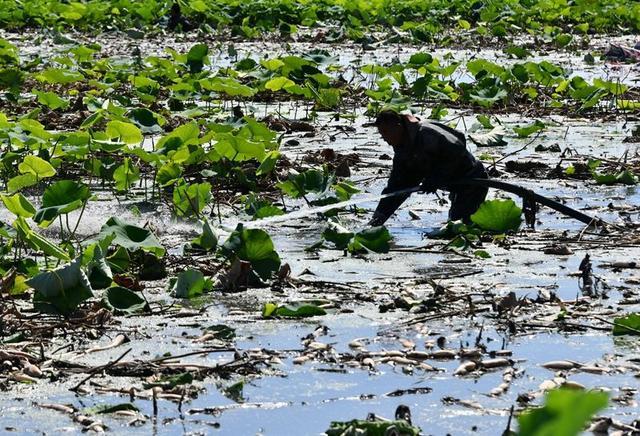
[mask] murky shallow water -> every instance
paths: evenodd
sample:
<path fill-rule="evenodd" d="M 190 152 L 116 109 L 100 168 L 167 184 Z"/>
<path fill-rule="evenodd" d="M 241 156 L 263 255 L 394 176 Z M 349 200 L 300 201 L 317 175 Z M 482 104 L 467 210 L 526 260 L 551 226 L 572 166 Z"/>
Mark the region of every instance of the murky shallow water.
<path fill-rule="evenodd" d="M 499 434 L 506 426 L 509 410 L 520 393 L 537 390 L 541 382 L 553 377 L 553 372 L 539 366 L 546 361 L 567 359 L 616 366 L 614 373 L 598 376 L 582 373 L 573 374 L 568 378 L 589 388 L 608 388 L 614 397 L 621 394 L 620 387 L 635 387 L 638 369 L 628 360 L 639 355 L 636 341 L 614 339 L 609 332 L 589 330 L 585 333 L 520 332 L 513 336 L 497 330 L 493 322 L 480 314 L 474 318 L 456 317 L 430 321 L 419 330 L 398 325 L 413 316 L 403 311 L 380 313 L 376 303 L 354 300 L 342 306 L 354 313 L 337 313 L 304 322 L 259 320 L 262 302 L 298 297 L 303 295 L 275 296 L 264 290 L 253 290 L 242 296 L 207 296 L 207 312 L 193 319 L 125 318 L 122 326 L 134 328 L 140 333 L 131 336 L 132 358 L 148 358 L 165 352 L 182 353 L 202 347 L 183 338 L 200 336 L 203 326 L 223 322 L 237 329 L 236 346 L 242 350 L 253 348 L 300 350 L 301 340 L 321 325 L 328 327 L 328 335 L 318 338 L 340 352 L 349 352 L 348 343 L 356 338 L 372 338 L 369 350 L 402 348 L 395 336 L 385 335 L 390 331 L 415 342 L 418 350 L 425 350 L 425 342 L 444 335 L 450 348 L 473 345 L 483 323 L 482 343 L 490 351 L 511 349 L 517 375 L 507 392 L 497 399 L 486 395 L 503 380 L 501 369 L 476 378 L 452 376 L 460 361 L 429 361 L 443 372 L 404 372 L 400 366 L 379 365 L 374 372 L 312 361 L 302 365 L 292 364 L 293 353 L 277 368 L 279 373 L 248 380 L 243 391 L 245 404 L 238 404 L 221 394 L 214 379 L 196 383 L 206 389 L 195 399 L 184 402 L 181 413 L 175 403 L 160 400 L 158 417 L 137 428 L 128 425 L 130 419 L 107 417 L 103 418 L 115 433 L 125 430 L 134 434 L 168 434 L 197 433 L 290 435 L 321 434 L 331 421 L 365 417 L 370 412 L 391 418 L 398 403 L 410 406 L 414 422 L 427 434 Z M 324 224 L 308 220 L 268 228 L 283 259 L 291 265 L 294 276 L 311 270 L 314 280 L 354 284 L 354 292 L 374 295 L 384 302 L 406 290 L 422 298 L 432 290 L 426 285 L 415 285 L 415 280 L 435 276 L 440 284 L 459 290 L 486 290 L 493 295 L 535 296 L 540 290 L 553 290 L 563 300 L 570 301 L 580 296 L 577 277 L 572 276 L 587 251 L 593 256 L 596 275 L 602 276 L 611 287 L 607 294 L 611 305 L 622 299 L 617 287 L 636 274 L 632 270 L 615 273 L 601 267 L 604 262 L 638 258 L 638 247 L 574 248 L 573 255 L 553 256 L 542 254 L 545 232 L 565 230 L 573 237 L 583 229 L 582 224 L 545 210 L 538 215 L 541 222 L 529 245 L 522 243 L 510 249 L 485 244 L 493 258 L 455 265 L 442 262 L 460 258 L 453 255 L 422 252 L 395 252 L 360 259 L 346 256 L 340 251 L 324 250 L 313 256 L 303 250 L 318 239 Z M 20 387 L 5 395 L 0 407 L 2 431 L 52 434 L 81 431 L 59 412 L 34 407 L 34 403 L 69 403 L 81 409 L 99 403 L 120 403 L 128 398 L 114 394 L 76 396 L 66 390 L 75 383 L 73 379 L 62 384 L 46 383 Z M 545 120 L 551 127 L 529 147 L 511 158 L 541 160 L 553 167 L 560 159 L 557 154 L 533 152 L 535 145 L 558 143 L 581 154 L 618 159 L 626 150 L 635 154 L 636 146 L 622 142 L 632 127 L 623 123 L 557 119 Z M 359 117 L 355 124 L 359 132 L 345 136 L 324 118 L 318 121 L 330 126 L 316 138 L 285 137 L 299 139 L 300 145 L 281 148 L 291 159 L 318 148 L 330 147 L 341 153 L 357 152 L 365 163 L 353 169 L 353 178 L 367 192 L 380 192 L 389 162 L 378 160 L 382 153 L 392 153 L 371 130 L 359 130 L 365 118 Z M 605 209 L 608 204 L 637 206 L 639 198 L 636 187 L 598 187 L 578 181 L 510 179 L 550 197 L 564 199 L 569 206 L 586 210 L 614 223 L 620 219 L 618 212 Z M 91 202 L 78 231 L 83 237 L 96 233 L 110 215 L 140 223 L 149 222 L 170 249 L 176 250 L 198 230 L 193 224 L 172 222 L 165 207 L 138 215 L 132 210 L 132 202 Z M 447 206 L 436 203 L 433 196 L 413 196 L 388 224 L 397 248 L 419 248 L 431 242 L 423 235 L 445 221 Z M 615 403 L 604 413 L 627 423 L 638 414 L 635 402 L 626 407 Z M 501 149 L 473 149 L 477 156 L 483 152 L 505 154 L 518 150 L 530 140 L 507 137 L 509 145 Z M 365 52 L 366 55 L 343 52 L 340 61 L 346 63 L 361 55 L 363 63 L 387 57 L 388 52 Z M 121 354 L 122 348 L 86 356 L 83 362 L 99 365 Z M 214 353 L 188 361 L 210 364 L 230 359 L 229 353 Z M 384 394 L 414 387 L 431 387 L 430 393 L 392 397 Z M 444 397 L 476 401 L 483 409 L 443 404 Z M 531 119 L 516 114 L 498 117 L 507 126 L 529 123 Z M 138 399 L 135 403 L 147 417 L 152 415 L 152 401 Z M 347 218 L 355 229 L 364 225 L 368 216 Z M 216 407 L 229 408 L 214 415 L 196 411 Z M 473 125 L 474 117 L 467 114 L 457 128 Z M 255 53 L 255 45 L 238 45 L 237 49 Z M 163 289 L 150 292 L 153 298 L 165 298 Z M 456 278 L 452 271 L 479 273 Z M 423 219 L 411 220 L 407 211 L 414 211 Z M 453 56 L 468 57 L 472 52 L 459 51 Z M 550 317 L 558 316 L 560 307 L 550 309 Z M 639 211 L 634 209 L 630 217 L 637 222 Z M 232 224 L 238 217 L 228 216 L 225 223 Z M 10 220 L 3 208 L 0 219 Z M 638 306 L 625 306 L 626 311 L 638 310 Z M 128 379 L 115 381 L 126 388 Z M 408 56 L 411 50 L 403 49 L 398 54 Z M 376 204 L 360 205 L 370 211 Z M 246 314 L 228 315 L 240 309 Z M 220 63 L 228 62 L 221 54 Z"/>

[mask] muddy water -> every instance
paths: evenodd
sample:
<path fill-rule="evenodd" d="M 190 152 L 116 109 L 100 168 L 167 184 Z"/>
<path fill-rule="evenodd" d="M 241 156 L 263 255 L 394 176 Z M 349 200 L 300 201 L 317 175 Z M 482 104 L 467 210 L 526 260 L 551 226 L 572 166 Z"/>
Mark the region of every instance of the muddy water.
<path fill-rule="evenodd" d="M 462 378 L 451 375 L 460 361 L 429 362 L 444 371 L 436 373 L 405 373 L 401 368 L 382 364 L 375 372 L 314 362 L 293 366 L 290 356 L 284 358 L 278 374 L 249 380 L 243 389 L 245 404 L 237 404 L 222 395 L 213 381 L 200 382 L 205 391 L 184 405 L 182 415 L 174 403 L 161 400 L 158 421 L 127 429 L 139 434 L 195 432 L 230 434 L 318 434 L 328 427 L 330 421 L 364 417 L 370 412 L 390 417 L 398 404 L 410 405 L 414 421 L 428 434 L 494 433 L 506 425 L 508 410 L 520 393 L 537 390 L 539 384 L 555 375 L 538 365 L 551 360 L 568 359 L 590 364 L 623 365 L 638 352 L 635 342 L 614 340 L 608 332 L 591 331 L 567 335 L 549 332 L 512 335 L 497 331 L 485 320 L 483 342 L 488 350 L 511 349 L 518 374 L 507 393 L 498 399 L 486 395 L 502 381 L 500 369 L 477 378 Z M 310 270 L 312 279 L 353 284 L 358 292 L 367 292 L 380 301 L 388 301 L 404 289 L 419 297 L 426 297 L 431 288 L 410 284 L 415 278 L 436 277 L 440 283 L 463 290 L 489 289 L 492 295 L 505 295 L 513 290 L 519 299 L 526 296 L 533 298 L 541 291 L 552 291 L 565 301 L 581 297 L 577 278 L 573 275 L 586 251 L 594 259 L 595 273 L 607 282 L 609 303 L 615 303 L 622 297 L 617 287 L 634 275 L 632 270 L 614 274 L 601 263 L 638 257 L 639 249 L 610 247 L 587 250 L 576 247 L 573 254 L 564 256 L 546 255 L 540 251 L 548 244 L 540 240 L 549 231 L 566 230 L 575 236 L 584 226 L 546 209 L 539 214 L 540 223 L 531 243 L 509 249 L 485 244 L 493 258 L 454 265 L 461 272 L 477 271 L 482 272 L 465 278 L 447 279 L 453 265 L 442 263 L 457 257 L 444 254 L 395 252 L 358 259 L 333 250 L 323 250 L 314 256 L 303 250 L 318 239 L 324 224 L 311 218 L 268 227 L 282 258 L 291 264 L 294 276 Z M 239 349 L 260 348 L 280 350 L 301 349 L 301 340 L 321 324 L 329 328 L 329 334 L 318 339 L 331 344 L 339 353 L 348 351 L 347 343 L 358 337 L 377 340 L 368 349 L 401 349 L 396 337 L 379 336 L 390 329 L 400 337 L 412 339 L 422 351 L 426 340 L 444 335 L 452 347 L 474 342 L 483 321 L 480 317 L 473 319 L 456 318 L 429 322 L 424 331 L 397 326 L 411 315 L 403 311 L 380 314 L 376 304 L 360 302 L 346 305 L 355 313 L 335 314 L 305 322 L 281 321 L 255 321 L 263 302 L 297 297 L 293 294 L 273 296 L 261 290 L 240 297 L 222 300 L 212 295 L 206 317 L 194 320 L 204 325 L 223 322 L 237 328 Z M 66 390 L 72 383 L 26 386 L 11 394 L 2 405 L 3 426 L 28 432 L 49 429 L 78 431 L 75 427 L 57 412 L 41 410 L 25 425 L 25 416 L 36 402 L 69 403 L 81 408 L 101 403 L 119 403 L 127 399 L 113 394 L 76 397 Z M 546 131 L 537 142 L 513 157 L 541 160 L 553 166 L 559 159 L 556 154 L 533 152 L 534 145 L 558 143 L 581 154 L 616 157 L 629 148 L 622 142 L 627 130 L 619 123 L 560 122 Z M 635 205 L 638 201 L 637 188 L 585 186 L 583 181 L 530 180 L 514 178 L 516 182 L 532 188 L 545 195 L 566 200 L 567 204 L 615 223 L 620 218 L 606 207 L 609 203 Z M 165 208 L 140 209 L 141 217 L 131 207 L 142 203 L 138 200 L 120 203 L 109 201 L 91 202 L 79 230 L 82 235 L 94 234 L 109 216 L 117 215 L 137 223 L 150 222 L 169 247 L 178 248 L 196 232 L 194 224 L 173 222 Z M 365 161 L 352 176 L 366 192 L 379 192 L 384 185 L 387 161 L 379 161 L 379 154 L 391 152 L 370 133 L 358 133 L 327 144 L 316 140 L 302 140 L 300 147 L 283 149 L 293 158 L 311 149 L 329 145 L 339 152 L 359 152 Z M 433 242 L 423 236 L 446 220 L 447 204 L 439 204 L 433 196 L 413 196 L 389 223 L 396 248 L 417 248 Z M 132 356 L 144 358 L 163 352 L 182 353 L 199 347 L 182 338 L 198 336 L 203 330 L 191 327 L 192 321 L 131 318 L 123 321 L 151 337 L 132 337 Z M 568 378 L 589 387 L 608 388 L 615 397 L 623 387 L 635 386 L 634 368 L 605 375 L 574 374 Z M 636 408 L 615 406 L 605 413 L 622 421 L 630 421 Z M 503 154 L 518 150 L 528 141 L 510 137 L 506 148 L 474 151 Z M 430 387 L 431 393 L 390 397 L 386 393 L 414 387 Z M 97 365 L 120 354 L 122 349 L 90 356 L 82 361 Z M 444 396 L 477 403 L 482 409 L 442 404 Z M 214 354 L 191 361 L 211 364 L 231 358 L 226 354 Z M 355 228 L 363 226 L 368 216 L 345 217 L 347 224 Z M 127 427 L 127 419 L 105 418 L 111 428 Z M 151 401 L 139 400 L 134 403 L 147 415 L 151 415 Z M 215 407 L 230 407 L 214 416 L 197 410 Z M 506 125 L 521 122 L 516 115 L 502 118 Z M 166 299 L 164 289 L 150 292 L 152 298 Z M 382 177 L 372 180 L 378 171 L 371 163 L 384 167 Z M 240 309 L 247 315 L 228 317 L 228 311 Z M 407 210 L 415 211 L 422 219 L 412 221 Z M 550 309 L 550 317 L 558 315 L 559 309 Z M 325 372 L 323 368 L 338 369 L 345 372 Z M 157 331 L 157 322 L 163 322 L 162 331 Z M 360 205 L 371 210 L 375 203 Z M 127 381 L 117 380 L 112 383 L 127 385 Z"/>
<path fill-rule="evenodd" d="M 437 319 L 411 327 L 402 323 L 415 315 L 400 310 L 381 313 L 377 305 L 405 292 L 422 299 L 431 294 L 430 286 L 416 284 L 416 279 L 434 278 L 442 285 L 461 292 L 478 291 L 502 297 L 513 291 L 518 298 L 553 291 L 561 300 L 572 301 L 582 297 L 575 272 L 587 251 L 593 258 L 594 272 L 608 286 L 603 304 L 617 313 L 622 289 L 636 275 L 633 269 L 614 273 L 603 264 L 619 260 L 639 259 L 639 248 L 572 244 L 572 255 L 544 255 L 548 234 L 556 238 L 562 230 L 574 238 L 584 226 L 548 210 L 540 211 L 538 231 L 516 237 L 514 247 L 501 247 L 487 242 L 483 248 L 491 254 L 491 259 L 462 258 L 454 254 L 405 251 L 434 243 L 423 236 L 446 220 L 447 205 L 434 197 L 414 195 L 387 225 L 394 236 L 394 251 L 358 259 L 330 249 L 311 255 L 303 249 L 318 240 L 324 224 L 311 218 L 268 227 L 282 259 L 290 264 L 294 275 L 311 280 L 352 284 L 354 297 L 340 302 L 340 311 L 308 321 L 262 321 L 259 315 L 263 302 L 311 297 L 302 291 L 288 290 L 284 296 L 260 289 L 233 296 L 211 295 L 198 303 L 206 307 L 204 314 L 191 318 L 122 318 L 122 327 L 136 329 L 128 345 L 81 358 L 84 363 L 98 365 L 119 356 L 125 347 L 132 347 L 131 358 L 147 359 L 168 352 L 179 354 L 202 348 L 191 340 L 210 324 L 224 323 L 236 328 L 238 349 L 301 350 L 301 340 L 322 324 L 330 330 L 317 341 L 331 344 L 337 352 L 349 352 L 348 343 L 356 338 L 368 338 L 367 350 L 401 350 L 398 338 L 411 339 L 419 350 L 426 350 L 425 342 L 445 336 L 448 348 L 474 346 L 482 328 L 480 342 L 488 351 L 511 350 L 517 376 L 506 393 L 497 398 L 486 395 L 503 381 L 501 369 L 475 377 L 452 376 L 460 360 L 428 361 L 441 372 L 403 371 L 402 367 L 382 364 L 372 371 L 312 361 L 299 366 L 292 363 L 297 351 L 283 351 L 282 362 L 260 377 L 247 379 L 243 392 L 245 403 L 239 404 L 224 396 L 220 389 L 239 379 L 224 381 L 207 380 L 195 383 L 204 389 L 196 398 L 185 402 L 180 412 L 176 403 L 160 400 L 157 420 L 152 419 L 152 402 L 141 398 L 134 402 L 147 417 L 145 424 L 130 426 L 131 418 L 103 418 L 115 434 L 125 430 L 134 434 L 256 434 L 279 435 L 321 434 L 331 421 L 365 417 L 370 412 L 391 418 L 398 403 L 410 406 L 414 422 L 427 434 L 499 434 L 506 426 L 509 411 L 519 394 L 535 391 L 555 373 L 540 366 L 544 362 L 566 359 L 614 368 L 608 375 L 570 374 L 567 378 L 590 388 L 606 388 L 614 398 L 635 385 L 638 369 L 630 359 L 638 356 L 637 341 L 614 339 L 609 332 L 589 329 L 583 332 L 566 334 L 544 329 L 521 330 L 511 335 L 492 318 L 459 316 Z M 46 382 L 21 386 L 4 394 L 0 407 L 2 431 L 25 433 L 80 433 L 79 427 L 58 412 L 36 408 L 35 403 L 69 403 L 80 409 L 98 404 L 126 402 L 128 397 L 112 394 L 77 396 L 67 390 L 78 381 L 74 377 L 59 384 Z M 535 146 L 557 144 L 579 154 L 617 159 L 626 151 L 635 153 L 635 145 L 622 143 L 632 127 L 623 123 L 554 118 L 543 120 L 550 126 L 538 139 L 510 159 L 534 159 L 554 166 L 562 161 L 557 153 L 535 152 Z M 352 179 L 367 193 L 378 193 L 384 186 L 389 163 L 379 156 L 392 153 L 372 131 L 359 128 L 366 118 L 359 116 L 354 125 L 357 131 L 346 136 L 323 114 L 317 123 L 328 126 L 316 138 L 284 137 L 301 141 L 299 146 L 283 145 L 283 152 L 293 159 L 318 148 L 330 147 L 341 153 L 358 153 L 364 161 L 353 168 Z M 142 224 L 149 222 L 169 249 L 178 254 L 181 245 L 194 236 L 198 228 L 192 223 L 175 223 L 166 207 L 143 204 L 142 197 L 118 202 L 105 196 L 104 201 L 91 201 L 79 228 L 79 235 L 92 236 L 111 215 Z M 629 206 L 631 219 L 638 222 L 638 192 L 636 187 L 601 187 L 581 181 L 535 180 L 505 176 L 509 179 L 611 222 L 621 222 L 620 213 L 606 206 Z M 507 147 L 483 149 L 470 145 L 476 156 L 485 153 L 501 156 L 518 150 L 531 140 L 507 135 Z M 628 423 L 638 415 L 634 401 L 627 406 L 614 403 L 604 414 Z M 344 65 L 359 57 L 362 63 L 388 58 L 389 51 L 355 53 L 344 49 L 339 58 Z M 230 353 L 214 353 L 187 361 L 211 365 L 231 359 Z M 499 118 L 506 127 L 531 122 L 531 118 L 513 114 Z M 387 396 L 392 391 L 420 387 L 430 387 L 431 393 Z M 601 75 L 601 71 L 581 64 L 579 55 L 565 61 L 584 72 Z M 161 284 L 146 292 L 151 300 L 170 300 Z M 362 228 L 369 214 L 343 218 L 349 227 Z M 97 376 L 96 383 L 126 387 L 140 380 L 108 380 Z M 472 126 L 475 118 L 470 113 L 457 123 L 461 131 Z M 242 55 L 256 55 L 256 45 L 236 45 Z M 338 299 L 329 283 L 317 296 Z M 561 307 L 548 306 L 549 319 L 558 317 Z M 230 226 L 239 218 L 227 212 L 223 222 Z M 455 59 L 468 59 L 473 52 L 454 52 Z M 445 404 L 445 396 L 473 403 Z M 373 297 L 374 302 L 358 301 L 356 292 Z M 395 48 L 401 59 L 409 56 L 412 50 Z M 220 65 L 230 61 L 220 53 L 215 62 Z M 3 208 L 0 219 L 10 222 L 11 218 Z M 421 217 L 420 221 L 411 219 L 409 209 Z M 260 46 L 278 54 L 278 47 Z M 639 310 L 638 305 L 628 305 L 626 311 Z M 46 233 L 55 237 L 55 224 Z M 360 206 L 371 211 L 373 202 Z M 288 207 L 302 206 L 288 201 Z M 491 191 L 492 197 L 505 195 Z M 584 324 L 592 320 L 585 314 Z M 103 337 L 102 346 L 111 340 Z"/>

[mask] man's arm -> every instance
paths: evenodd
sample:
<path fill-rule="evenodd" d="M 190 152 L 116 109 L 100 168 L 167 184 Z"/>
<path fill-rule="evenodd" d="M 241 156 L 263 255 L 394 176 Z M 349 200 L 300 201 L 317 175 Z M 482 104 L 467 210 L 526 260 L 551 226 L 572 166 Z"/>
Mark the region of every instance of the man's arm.
<path fill-rule="evenodd" d="M 405 193 L 381 199 L 368 225 L 376 226 L 383 225 L 388 219 L 410 195 L 410 193 Z M 418 183 L 410 177 L 407 177 L 407 174 L 402 174 L 400 167 L 395 160 L 393 166 L 386 188 L 381 193 L 385 194 L 414 186 Z"/>

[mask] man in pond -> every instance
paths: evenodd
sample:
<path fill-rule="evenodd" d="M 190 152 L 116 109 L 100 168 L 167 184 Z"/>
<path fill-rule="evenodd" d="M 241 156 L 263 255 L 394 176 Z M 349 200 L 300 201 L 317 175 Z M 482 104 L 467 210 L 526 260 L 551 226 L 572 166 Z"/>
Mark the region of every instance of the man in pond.
<path fill-rule="evenodd" d="M 421 192 L 433 193 L 439 188 L 450 192 L 449 197 L 451 204 L 448 216 L 449 220 L 461 220 L 466 223 L 470 223 L 470 215 L 474 213 L 485 199 L 488 190 L 485 186 L 471 185 L 451 185 L 451 183 L 464 178 L 488 178 L 484 165 L 467 150 L 465 137 L 462 133 L 443 124 L 429 121 L 422 121 L 412 115 L 398 113 L 391 110 L 380 111 L 374 123 L 383 139 L 393 147 L 394 153 L 392 170 L 386 187 L 381 193 L 388 193 L 420 185 Z M 400 194 L 381 199 L 368 225 L 377 226 L 384 224 L 387 220 L 411 194 Z"/>

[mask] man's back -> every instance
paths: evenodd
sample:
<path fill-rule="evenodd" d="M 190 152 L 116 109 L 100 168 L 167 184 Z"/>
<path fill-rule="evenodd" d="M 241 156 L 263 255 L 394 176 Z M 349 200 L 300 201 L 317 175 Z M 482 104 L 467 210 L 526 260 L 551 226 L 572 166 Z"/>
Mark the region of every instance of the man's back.
<path fill-rule="evenodd" d="M 445 183 L 455 178 L 462 177 L 473 168 L 476 160 L 466 147 L 466 140 L 462 133 L 443 124 L 429 121 L 422 121 L 418 123 L 411 123 L 407 125 L 408 136 L 406 146 L 395 149 L 394 162 L 394 167 L 396 171 L 392 171 L 392 177 L 399 177 L 411 184 L 417 184 L 426 177 L 430 177 L 436 183 Z"/>

